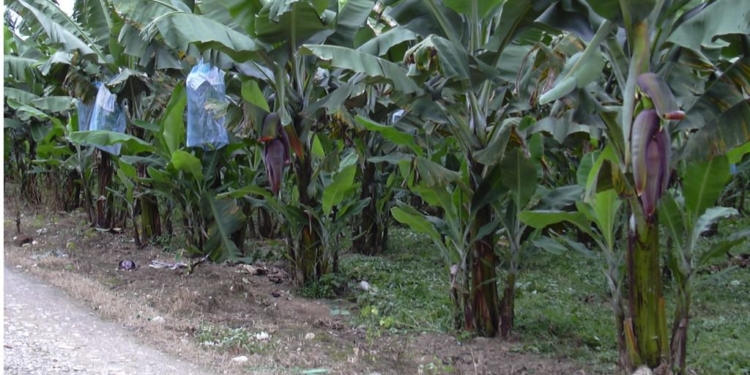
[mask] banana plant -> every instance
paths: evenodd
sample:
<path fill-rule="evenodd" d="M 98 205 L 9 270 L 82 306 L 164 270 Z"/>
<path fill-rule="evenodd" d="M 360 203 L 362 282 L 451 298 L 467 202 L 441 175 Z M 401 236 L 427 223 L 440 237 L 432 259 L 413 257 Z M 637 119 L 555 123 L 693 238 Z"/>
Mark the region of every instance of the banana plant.
<path fill-rule="evenodd" d="M 362 182 L 359 190 L 360 200 L 369 198 L 369 203 L 362 211 L 359 222 L 353 225 L 353 251 L 367 255 L 376 255 L 384 252 L 387 246 L 388 224 L 390 217 L 389 211 L 394 191 L 398 182 L 398 175 L 392 165 L 383 161 L 387 154 L 398 150 L 398 145 L 383 136 L 380 132 L 372 130 L 356 120 L 356 116 L 374 117 L 392 123 L 399 119 L 403 111 L 387 98 L 383 98 L 381 94 L 388 86 L 381 84 L 368 85 L 363 75 L 340 69 L 331 70 L 326 79 L 334 89 L 327 95 L 305 109 L 304 114 L 322 112 L 331 117 L 332 121 L 328 126 L 327 133 L 331 141 L 343 141 L 346 145 L 351 145 L 359 157 L 357 179 Z"/>
<path fill-rule="evenodd" d="M 661 198 L 668 187 L 673 168 L 683 170 L 687 164 L 719 157 L 731 149 L 747 142 L 749 104 L 741 93 L 748 87 L 746 75 L 738 74 L 742 66 L 747 66 L 746 30 L 750 24 L 744 15 L 748 10 L 749 3 L 735 0 L 721 0 L 712 2 L 650 1 L 635 2 L 613 0 L 609 1 L 579 1 L 577 6 L 561 2 L 552 7 L 539 21 L 577 36 L 586 44 L 585 50 L 567 61 L 565 71 L 538 100 L 564 106 L 570 97 L 596 95 L 592 112 L 603 120 L 607 144 L 614 149 L 611 172 L 600 175 L 601 185 L 610 184 L 627 204 L 632 215 L 628 227 L 628 277 L 629 307 L 624 330 L 634 332 L 628 341 L 630 371 L 641 365 L 672 368 L 678 373 L 685 373 L 684 356 L 673 356 L 684 343 L 685 336 L 669 341 L 659 266 L 659 230 Z M 603 76 L 590 75 L 590 67 L 603 59 L 607 61 Z M 712 77 L 701 72 L 724 72 Z M 701 28 L 705 24 L 717 25 L 711 28 Z"/>
<path fill-rule="evenodd" d="M 354 238 L 353 251 L 366 255 L 378 255 L 384 253 L 388 247 L 388 232 L 390 217 L 390 209 L 394 203 L 393 199 L 400 180 L 395 166 L 385 162 L 377 162 L 378 159 L 397 151 L 399 147 L 377 132 L 368 130 L 364 128 L 355 130 L 354 142 L 358 154 L 363 161 L 360 165 L 359 172 L 362 183 L 360 191 L 360 199 L 371 198 L 369 203 L 363 210 L 358 225 L 354 226 L 353 234 Z M 379 112 L 388 116 L 390 125 L 397 121 L 403 113 L 403 109 L 388 113 L 383 107 L 370 112 L 374 118 L 375 113 Z"/>
<path fill-rule="evenodd" d="M 310 214 L 320 223 L 319 231 L 321 244 L 320 248 L 321 254 L 316 254 L 317 259 L 305 259 L 319 269 L 330 268 L 332 272 L 338 272 L 339 251 L 347 247 L 342 241 L 348 237 L 346 233 L 355 219 L 369 203 L 370 198 L 359 199 L 356 193 L 359 186 L 355 179 L 358 168 L 358 155 L 350 148 L 343 148 L 341 142 L 331 142 L 322 132 L 315 136 L 311 155 L 315 167 L 312 183 L 315 189 L 320 189 L 321 203 L 317 208 L 303 205 L 296 196 L 296 192 L 291 191 L 291 198 L 282 193 L 291 189 L 278 185 L 271 184 L 271 191 L 254 186 L 247 186 L 219 194 L 218 197 L 241 198 L 256 207 L 265 209 L 278 215 L 287 232 L 294 237 L 289 239 L 294 242 L 304 241 L 305 232 L 303 230 L 309 223 Z M 297 272 L 301 272 L 302 267 L 296 266 Z M 281 191 L 273 191 L 278 186 Z M 296 275 L 299 280 L 303 275 Z"/>
<path fill-rule="evenodd" d="M 73 196 L 60 196 L 59 201 L 66 210 L 76 209 L 80 195 L 75 187 L 81 168 L 74 168 L 71 146 L 63 140 L 68 129 L 63 123 L 66 117 L 71 117 L 73 98 L 62 96 L 40 97 L 19 89 L 6 87 L 6 106 L 5 140 L 9 144 L 7 156 L 14 159 L 16 168 L 12 170 L 19 181 L 19 198 L 23 197 L 30 202 L 39 203 L 37 186 L 40 176 L 58 173 L 66 177 L 60 181 L 60 189 Z M 65 202 L 70 199 L 72 204 Z"/>
<path fill-rule="evenodd" d="M 326 252 L 331 254 L 327 257 L 332 259 L 332 272 L 339 272 L 339 249 L 351 248 L 352 242 L 342 243 L 345 238 L 349 241 L 356 240 L 356 237 L 350 237 L 350 233 L 347 233 L 356 221 L 358 217 L 374 198 L 369 196 L 363 197 L 356 192 L 361 189 L 361 184 L 355 180 L 359 169 L 359 155 L 353 148 L 344 151 L 338 168 L 330 172 L 321 171 L 320 175 L 323 182 L 323 189 L 321 202 L 322 206 L 322 214 L 318 219 L 321 223 L 321 241 Z M 335 149 L 324 151 L 329 155 L 333 152 L 341 152 Z"/>
<path fill-rule="evenodd" d="M 313 154 L 315 142 L 323 142 L 332 137 L 324 137 L 334 122 L 332 113 L 337 111 L 352 94 L 339 96 L 331 103 L 320 105 L 329 101 L 328 92 L 334 89 L 330 73 L 317 67 L 312 58 L 301 53 L 300 47 L 305 43 L 324 43 L 332 45 L 353 46 L 355 33 L 364 25 L 374 6 L 374 1 L 357 0 L 343 3 L 334 3 L 315 1 L 272 1 L 262 4 L 256 1 L 234 1 L 226 4 L 231 17 L 241 29 L 260 43 L 266 43 L 267 49 L 257 52 L 269 73 L 259 80 L 276 95 L 268 110 L 276 113 L 283 130 L 279 134 L 288 136 L 291 169 L 296 188 L 293 192 L 295 200 L 290 205 L 305 208 L 306 219 L 302 221 L 301 230 L 287 233 L 290 238 L 300 240 L 291 242 L 290 255 L 297 268 L 297 282 L 303 284 L 316 281 L 324 274 L 332 271 L 335 263 L 331 261 L 332 249 L 326 249 L 326 238 L 336 238 L 327 234 L 326 223 L 332 213 L 328 212 L 320 172 L 333 173 L 339 152 L 328 152 L 325 159 L 317 159 Z M 273 176 L 277 178 L 279 168 L 274 168 Z M 279 143 L 271 142 L 266 147 Z"/>
<path fill-rule="evenodd" d="M 439 134 L 461 151 L 460 170 L 443 168 L 422 151 L 426 148 L 408 136 L 401 141 L 417 155 L 408 158 L 414 165 L 412 169 L 427 184 L 421 188 L 449 189 L 443 195 L 446 200 L 439 207 L 448 210 L 452 194 L 468 205 L 488 177 L 491 169 L 501 161 L 511 128 L 502 124 L 512 111 L 505 111 L 502 107 L 512 95 L 508 82 L 504 82 L 501 55 L 519 61 L 529 48 L 507 48 L 512 40 L 520 36 L 544 10 L 543 1 L 512 0 L 504 2 L 408 1 L 389 2 L 383 12 L 391 29 L 377 36 L 376 40 L 356 50 L 324 45 L 305 45 L 303 49 L 333 67 L 345 69 L 368 76 L 376 82 L 391 85 L 391 99 L 420 121 L 426 132 Z M 470 276 L 465 327 L 484 336 L 496 336 L 501 321 L 496 283 L 494 232 L 500 222 L 495 218 L 503 213 L 494 212 L 492 203 L 503 196 L 500 189 L 490 189 L 491 194 L 471 211 L 471 216 L 462 215 L 464 208 L 450 208 L 456 215 L 446 212 L 446 222 L 452 214 L 456 221 L 450 253 L 469 254 L 467 270 Z M 393 47 L 397 52 L 405 41 L 413 45 L 404 53 L 402 62 L 408 67 L 378 57 Z M 371 129 L 379 129 L 386 136 L 395 134 L 391 127 L 375 124 Z M 461 256 L 447 256 L 456 264 L 461 264 Z M 407 208 L 400 206 L 391 211 L 396 215 Z M 509 324 L 513 319 L 509 316 L 502 320 Z M 410 186 L 420 190 L 418 181 Z M 502 330 L 509 334 L 510 326 Z"/>
<path fill-rule="evenodd" d="M 298 53 L 299 47 L 306 42 L 352 45 L 357 31 L 364 24 L 372 10 L 375 1 L 357 0 L 340 3 L 313 1 L 279 1 L 237 0 L 225 2 L 204 2 L 194 8 L 146 0 L 137 2 L 116 1 L 116 8 L 143 26 L 143 32 L 153 41 L 157 35 L 169 46 L 183 51 L 189 57 L 209 53 L 209 58 L 219 66 L 236 69 L 243 77 L 257 80 L 256 87 L 267 87 L 276 97 L 270 105 L 262 95 L 242 95 L 251 103 L 277 114 L 284 131 L 289 137 L 289 145 L 294 153 L 290 160 L 297 188 L 296 197 L 302 206 L 321 209 L 321 192 L 313 175 L 315 168 L 310 155 L 314 129 L 329 122 L 329 117 L 316 115 L 302 116 L 302 111 L 324 95 L 326 88 L 315 81 L 317 69 L 310 58 Z M 301 241 L 292 241 L 291 257 L 298 268 L 298 282 L 302 284 L 315 281 L 325 273 L 330 272 L 322 258 L 321 224 L 315 214 L 308 212 L 300 231 L 287 233 L 292 240 L 302 233 Z M 279 168 L 280 142 L 270 142 L 268 155 L 273 157 L 271 179 L 276 185 L 284 168 Z M 249 83 L 247 94 L 252 94 L 251 87 Z"/>
<path fill-rule="evenodd" d="M 69 144 L 61 144 L 60 139 L 65 128 L 63 124 L 69 116 L 73 100 L 58 84 L 50 83 L 43 73 L 47 62 L 55 52 L 55 48 L 26 37 L 30 31 L 27 24 L 12 16 L 15 11 L 9 7 L 6 11 L 6 17 L 9 21 L 4 28 L 4 79 L 5 99 L 4 103 L 6 155 L 6 160 L 15 160 L 10 164 L 9 175 L 16 177 L 20 188 L 18 197 L 30 201 L 36 201 L 39 197 L 37 187 L 37 181 L 42 174 L 58 174 L 66 178 L 59 182 L 67 186 L 76 186 L 80 174 L 68 163 L 61 166 L 66 157 L 73 151 L 69 149 Z M 70 210 L 77 208 L 79 193 L 72 196 L 60 197 L 64 200 L 73 199 L 63 208 Z M 83 185 L 84 196 L 88 190 L 88 185 Z M 76 188 L 71 189 L 65 191 L 76 192 Z"/>
<path fill-rule="evenodd" d="M 718 242 L 702 253 L 697 252 L 698 241 L 702 233 L 710 229 L 713 224 L 723 219 L 740 214 L 734 208 L 714 206 L 730 178 L 729 158 L 725 155 L 704 162 L 691 164 L 684 169 L 682 178 L 683 186 L 682 191 L 674 189 L 664 196 L 664 202 L 659 207 L 659 215 L 673 246 L 668 254 L 669 264 L 677 283 L 677 293 L 675 313 L 671 331 L 671 356 L 678 371 L 685 371 L 688 339 L 689 315 L 692 291 L 700 284 L 694 278 L 696 271 L 705 266 L 715 257 L 724 255 L 734 247 L 743 243 L 750 234 L 747 230 L 731 234 L 729 238 Z"/>
<path fill-rule="evenodd" d="M 183 118 L 186 101 L 184 82 L 175 87 L 158 124 L 134 119 L 134 125 L 144 130 L 150 142 L 130 134 L 124 134 L 106 131 L 85 131 L 71 133 L 70 138 L 74 143 L 107 146 L 122 144 L 122 155 L 116 159 L 120 167 L 117 175 L 125 188 L 123 199 L 133 215 L 137 206 L 132 200 L 146 195 L 160 199 L 180 211 L 185 229 L 188 249 L 194 255 L 208 255 L 215 261 L 227 260 L 237 262 L 245 260 L 241 247 L 231 237 L 245 225 L 245 216 L 234 198 L 221 199 L 216 197 L 229 185 L 220 180 L 219 168 L 229 168 L 221 161 L 231 159 L 244 151 L 244 144 L 234 144 L 219 150 L 197 150 L 189 151 L 184 148 L 185 124 Z M 225 170 L 225 175 L 238 174 L 234 171 Z M 138 168 L 143 168 L 146 173 L 139 173 Z"/>
<path fill-rule="evenodd" d="M 119 160 L 118 159 L 119 167 L 116 172 L 116 176 L 119 181 L 123 191 L 112 191 L 119 199 L 123 201 L 129 215 L 130 220 L 133 225 L 133 239 L 135 246 L 139 249 L 143 247 L 141 237 L 138 230 L 136 215 L 136 198 L 135 185 L 133 181 L 136 177 L 136 172 L 134 167 Z"/>
<path fill-rule="evenodd" d="M 153 143 L 159 146 L 156 154 L 158 162 L 143 159 L 142 164 L 147 165 L 147 178 L 141 179 L 146 183 L 151 184 L 153 191 L 183 213 L 183 224 L 192 234 L 191 244 L 199 254 L 209 255 L 213 261 L 226 260 L 237 262 L 248 260 L 243 252 L 244 233 L 246 226 L 247 207 L 235 198 L 225 198 L 221 194 L 238 185 L 258 186 L 258 173 L 250 170 L 250 160 L 255 158 L 254 149 L 258 146 L 244 142 L 232 142 L 227 146 L 218 150 L 185 149 L 185 124 L 183 116 L 187 101 L 184 83 L 180 83 L 175 88 L 158 125 L 149 127 Z M 138 158 L 131 161 L 138 162 Z"/>
<path fill-rule="evenodd" d="M 610 304 L 616 319 L 616 336 L 618 341 L 619 365 L 623 368 L 629 368 L 632 361 L 631 354 L 635 348 L 627 346 L 633 342 L 628 338 L 634 335 L 626 321 L 625 299 L 623 295 L 625 276 L 624 271 L 626 264 L 626 247 L 618 239 L 619 234 L 626 232 L 626 225 L 627 220 L 621 199 L 611 185 L 597 186 L 602 169 L 609 169 L 616 160 L 613 148 L 607 145 L 602 151 L 596 151 L 587 156 L 581 164 L 578 183 L 561 189 L 569 189 L 575 200 L 575 210 L 549 209 L 542 210 L 538 209 L 521 212 L 520 219 L 528 225 L 538 229 L 549 228 L 563 222 L 568 223 L 591 238 L 596 248 L 602 252 L 605 262 L 600 266 L 606 276 L 610 299 Z M 595 253 L 584 245 L 561 233 L 555 233 L 554 237 L 563 242 L 566 247 L 575 251 L 589 259 L 597 259 Z M 551 241 L 551 238 L 543 237 L 548 249 L 559 249 L 559 243 Z"/>
<path fill-rule="evenodd" d="M 50 91 L 61 90 L 84 103 L 90 103 L 97 92 L 91 81 L 104 81 L 118 96 L 121 102 L 125 100 L 131 103 L 129 116 L 138 120 L 149 120 L 148 113 L 143 107 L 146 103 L 155 104 L 147 96 L 152 88 L 145 75 L 133 70 L 136 65 L 146 67 L 153 58 L 153 48 L 140 60 L 133 59 L 125 53 L 117 42 L 125 23 L 111 4 L 104 2 L 89 3 L 82 1 L 75 2 L 73 14 L 69 15 L 62 11 L 54 2 L 45 0 L 14 1 L 8 9 L 24 17 L 16 29 L 21 33 L 38 33 L 37 43 L 55 47 L 39 69 Z M 112 200 L 107 192 L 115 168 L 108 153 L 100 153 L 96 155 L 98 175 L 99 196 L 109 199 L 96 199 L 97 213 L 92 221 L 102 227 L 110 227 Z M 160 235 L 158 206 L 151 195 L 146 194 L 141 197 L 138 210 L 142 213 L 142 232 L 149 240 Z M 143 130 L 131 125 L 129 131 L 138 136 L 143 134 Z M 162 48 L 155 58 L 163 61 L 165 55 Z M 141 167 L 139 173 L 144 174 Z"/>

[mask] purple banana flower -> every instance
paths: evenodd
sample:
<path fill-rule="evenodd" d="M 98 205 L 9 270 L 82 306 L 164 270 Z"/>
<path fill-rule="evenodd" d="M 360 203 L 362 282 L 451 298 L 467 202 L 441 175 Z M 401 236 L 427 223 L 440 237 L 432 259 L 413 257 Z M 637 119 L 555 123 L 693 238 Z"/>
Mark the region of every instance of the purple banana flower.
<path fill-rule="evenodd" d="M 652 217 L 658 206 L 658 202 L 668 187 L 670 172 L 669 163 L 671 155 L 671 140 L 667 129 L 660 129 L 648 143 L 646 150 L 646 167 L 647 181 L 645 190 L 641 196 L 643 207 L 648 217 Z"/>
<path fill-rule="evenodd" d="M 265 144 L 263 157 L 266 168 L 267 176 L 273 193 L 277 195 L 280 189 L 283 177 L 283 171 L 285 163 L 289 156 L 284 140 L 280 138 L 276 138 Z"/>

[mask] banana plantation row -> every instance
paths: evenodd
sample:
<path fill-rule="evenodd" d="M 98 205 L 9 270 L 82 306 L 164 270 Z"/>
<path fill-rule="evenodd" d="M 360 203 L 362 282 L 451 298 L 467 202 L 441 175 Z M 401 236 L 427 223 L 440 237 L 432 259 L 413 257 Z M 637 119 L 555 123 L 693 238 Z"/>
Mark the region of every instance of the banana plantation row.
<path fill-rule="evenodd" d="M 92 225 L 106 230 L 127 225 L 138 247 L 167 236 L 184 236 L 190 255 L 209 255 L 213 261 L 243 262 L 245 238 L 276 235 L 287 240 L 289 261 L 300 286 L 337 270 L 340 249 L 348 247 L 359 253 L 376 256 L 386 249 L 391 219 L 429 236 L 443 256 L 446 282 L 450 282 L 456 326 L 483 336 L 509 335 L 513 325 L 515 285 L 524 260 L 542 250 L 574 249 L 585 256 L 601 252 L 615 319 L 622 369 L 662 366 L 684 375 L 694 271 L 743 241 L 748 232 L 738 233 L 703 254 L 694 252 L 701 233 L 745 204 L 726 200 L 728 183 L 747 174 L 745 154 L 750 150 L 750 36 L 750 2 L 743 0 L 382 0 L 176 0 L 77 0 L 70 16 L 50 0 L 17 0 L 7 3 L 5 37 L 5 171 L 27 201 L 38 201 L 41 191 L 54 185 L 67 210 L 83 207 Z M 668 320 L 662 291 L 661 258 L 672 271 L 677 292 L 674 316 Z"/>

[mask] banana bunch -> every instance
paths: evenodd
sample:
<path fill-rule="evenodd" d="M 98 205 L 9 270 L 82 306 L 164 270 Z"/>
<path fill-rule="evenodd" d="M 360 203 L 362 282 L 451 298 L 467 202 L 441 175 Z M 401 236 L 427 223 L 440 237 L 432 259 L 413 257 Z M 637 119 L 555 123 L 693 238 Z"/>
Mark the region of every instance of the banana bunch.
<path fill-rule="evenodd" d="M 668 120 L 681 120 L 685 115 L 679 108 L 673 95 L 667 84 L 657 75 L 653 73 L 643 73 L 637 79 L 642 96 L 643 109 L 636 118 L 633 124 L 631 132 L 631 142 L 632 168 L 636 193 L 647 217 L 652 217 L 656 210 L 660 198 L 666 190 L 670 177 L 671 139 L 667 125 Z"/>

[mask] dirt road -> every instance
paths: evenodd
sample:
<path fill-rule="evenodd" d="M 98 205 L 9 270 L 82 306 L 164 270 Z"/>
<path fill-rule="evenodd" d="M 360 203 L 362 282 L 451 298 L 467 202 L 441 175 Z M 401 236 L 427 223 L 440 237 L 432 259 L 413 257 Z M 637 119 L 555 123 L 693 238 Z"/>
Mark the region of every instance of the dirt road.
<path fill-rule="evenodd" d="M 163 374 L 195 375 L 212 374 L 181 359 L 172 357 L 140 342 L 125 329 L 112 323 L 104 322 L 79 303 L 71 300 L 62 292 L 37 280 L 20 270 L 5 267 L 4 272 L 4 373 L 9 375 L 58 374 L 100 374 L 104 375 L 135 374 L 152 375 Z"/>

